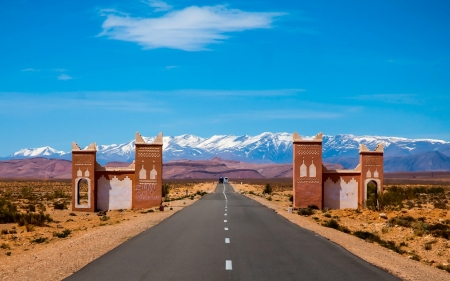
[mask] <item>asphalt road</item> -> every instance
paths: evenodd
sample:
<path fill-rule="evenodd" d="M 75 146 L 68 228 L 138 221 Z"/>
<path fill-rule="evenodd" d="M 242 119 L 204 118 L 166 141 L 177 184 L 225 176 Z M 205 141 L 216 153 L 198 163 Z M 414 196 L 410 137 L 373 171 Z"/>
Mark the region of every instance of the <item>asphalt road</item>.
<path fill-rule="evenodd" d="M 400 280 L 386 272 L 365 262 L 333 243 L 288 221 L 271 210 L 254 201 L 234 192 L 230 184 L 219 184 L 215 192 L 206 196 L 192 205 L 182 210 L 155 226 L 119 246 L 81 269 L 65 280 L 223 280 L 346 280 Z"/>

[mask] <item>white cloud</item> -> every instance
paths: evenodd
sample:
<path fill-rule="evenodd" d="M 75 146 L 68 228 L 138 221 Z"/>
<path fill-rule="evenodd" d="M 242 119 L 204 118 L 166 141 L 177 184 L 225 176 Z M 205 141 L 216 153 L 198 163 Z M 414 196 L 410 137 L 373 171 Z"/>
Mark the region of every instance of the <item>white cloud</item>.
<path fill-rule="evenodd" d="M 173 7 L 165 2 L 157 0 L 151 0 L 147 2 L 150 6 L 151 7 L 155 8 L 154 11 L 156 12 L 167 11 L 172 9 Z"/>
<path fill-rule="evenodd" d="M 25 68 L 27 69 L 23 69 L 22 72 L 37 72 L 41 70 L 30 68 Z"/>
<path fill-rule="evenodd" d="M 73 79 L 74 78 L 70 76 L 65 74 L 62 74 L 58 76 L 57 79 L 60 80 L 65 81 Z"/>
<path fill-rule="evenodd" d="M 166 66 L 166 70 L 169 70 L 174 69 L 179 67 L 177 66 Z"/>
<path fill-rule="evenodd" d="M 111 39 L 125 41 L 134 42 L 144 47 L 144 49 L 169 48 L 189 51 L 198 51 L 207 50 L 207 46 L 214 43 L 220 43 L 228 38 L 227 33 L 263 28 L 271 28 L 275 17 L 284 15 L 284 13 L 247 12 L 236 9 L 229 9 L 225 6 L 206 6 L 202 7 L 192 6 L 181 10 L 177 10 L 169 12 L 160 17 L 148 18 L 125 16 L 114 12 L 106 13 L 104 9 L 102 15 L 107 16 L 102 25 L 103 30 L 100 36 L 105 36 Z"/>

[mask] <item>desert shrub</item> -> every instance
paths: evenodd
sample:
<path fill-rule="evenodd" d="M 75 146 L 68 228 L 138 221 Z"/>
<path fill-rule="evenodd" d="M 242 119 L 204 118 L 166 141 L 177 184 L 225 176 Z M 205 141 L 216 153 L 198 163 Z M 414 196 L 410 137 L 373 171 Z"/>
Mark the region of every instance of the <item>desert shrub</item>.
<path fill-rule="evenodd" d="M 272 201 L 272 197 L 270 195 L 267 199 L 268 201 Z"/>
<path fill-rule="evenodd" d="M 417 261 L 421 261 L 422 258 L 417 254 L 415 253 L 411 253 L 411 259 Z"/>
<path fill-rule="evenodd" d="M 15 217 L 15 222 L 16 222 L 20 225 L 18 226 L 30 225 L 41 226 L 45 225 L 45 223 L 54 221 L 53 220 L 49 214 L 45 214 L 42 212 L 38 213 L 31 213 L 23 214 L 17 213 Z"/>
<path fill-rule="evenodd" d="M 67 229 L 66 229 L 61 232 L 55 232 L 54 231 L 53 236 L 60 238 L 65 238 L 71 234 L 71 230 Z"/>
<path fill-rule="evenodd" d="M 53 197 L 54 199 L 65 198 L 71 198 L 71 195 L 70 194 L 66 194 L 66 193 L 63 189 L 59 188 L 53 191 Z"/>
<path fill-rule="evenodd" d="M 446 239 L 450 239 L 450 226 L 438 223 L 436 224 L 429 224 L 427 227 L 427 229 L 430 233 L 432 235 L 435 237 L 441 237 Z"/>
<path fill-rule="evenodd" d="M 401 254 L 405 253 L 405 251 L 401 249 L 401 246 L 397 246 L 394 241 L 386 241 L 381 239 L 378 235 L 365 231 L 357 231 L 353 233 L 353 235 L 368 242 L 374 243 L 375 242 L 384 247 Z"/>
<path fill-rule="evenodd" d="M 31 212 L 36 212 L 36 208 L 35 205 L 31 204 L 28 205 L 28 210 Z"/>
<path fill-rule="evenodd" d="M 323 226 L 335 229 L 341 231 L 345 233 L 351 233 L 351 231 L 345 226 L 341 226 L 336 220 L 332 219 L 322 224 Z"/>
<path fill-rule="evenodd" d="M 401 247 L 406 247 L 409 245 L 405 242 L 403 241 L 398 245 Z"/>
<path fill-rule="evenodd" d="M 9 244 L 5 243 L 2 243 L 0 246 L 1 249 L 4 249 L 9 250 L 10 248 Z"/>
<path fill-rule="evenodd" d="M 316 210 L 319 210 L 318 206 L 314 205 L 308 205 L 308 208 Z"/>
<path fill-rule="evenodd" d="M 290 195 L 289 197 L 289 201 L 292 202 L 293 202 L 293 195 Z"/>
<path fill-rule="evenodd" d="M 270 184 L 266 184 L 264 189 L 263 192 L 264 193 L 270 194 L 274 191 L 273 190 Z"/>
<path fill-rule="evenodd" d="M 254 195 L 256 194 L 252 191 L 249 191 L 249 194 Z"/>
<path fill-rule="evenodd" d="M 7 257 L 8 256 L 11 256 L 11 252 L 6 252 Z"/>
<path fill-rule="evenodd" d="M 439 269 L 444 270 L 450 273 L 450 265 L 437 264 L 439 265 L 435 266 Z"/>
<path fill-rule="evenodd" d="M 110 217 L 105 215 L 104 215 L 100 217 L 101 222 L 102 221 L 106 221 L 110 219 Z"/>
<path fill-rule="evenodd" d="M 395 217 L 388 220 L 388 223 L 393 225 L 397 225 L 405 227 L 411 227 L 412 223 L 416 221 L 413 217 L 409 216 L 404 216 L 406 217 Z"/>
<path fill-rule="evenodd" d="M 407 200 L 411 200 L 417 198 L 421 194 L 434 194 L 432 195 L 444 194 L 444 189 L 441 187 L 432 187 L 418 186 L 412 187 L 402 188 L 398 186 L 393 186 L 384 191 L 382 194 L 378 194 L 379 209 L 399 208 L 403 207 L 403 201 Z M 414 205 L 411 201 L 409 205 L 410 208 Z"/>
<path fill-rule="evenodd" d="M 38 243 L 38 244 L 46 242 L 46 241 L 49 239 L 44 237 L 41 237 L 34 239 L 30 242 L 34 243 Z"/>
<path fill-rule="evenodd" d="M 308 208 L 300 208 L 298 211 L 298 215 L 307 216 L 313 215 L 316 212 L 312 209 Z"/>
<path fill-rule="evenodd" d="M 206 195 L 207 193 L 208 192 L 201 191 L 197 191 L 196 194 L 202 196 Z"/>
<path fill-rule="evenodd" d="M 166 197 L 169 193 L 171 189 L 172 188 L 170 184 L 165 183 L 165 184 L 162 185 L 162 197 Z"/>
<path fill-rule="evenodd" d="M 446 204 L 443 202 L 435 202 L 434 205 L 435 208 L 440 209 L 447 209 L 447 204 Z"/>
<path fill-rule="evenodd" d="M 9 233 L 7 229 L 2 229 L 1 232 L 2 235 L 8 234 Z"/>
<path fill-rule="evenodd" d="M 0 198 L 0 223 L 10 223 L 15 222 L 15 217 L 18 211 L 17 210 L 17 206 L 8 200 L 3 199 L 5 198 Z"/>
<path fill-rule="evenodd" d="M 329 218 L 333 217 L 330 215 L 332 214 L 327 213 L 323 215 L 326 217 Z"/>
<path fill-rule="evenodd" d="M 75 213 L 71 212 L 70 214 L 69 212 L 69 216 L 77 216 Z"/>
<path fill-rule="evenodd" d="M 34 188 L 29 186 L 25 186 L 21 188 L 20 195 L 21 198 L 26 199 L 33 200 L 35 198 L 33 194 Z"/>
<path fill-rule="evenodd" d="M 319 221 L 319 218 L 317 217 L 312 217 L 314 220 Z"/>
<path fill-rule="evenodd" d="M 67 208 L 67 203 L 66 201 L 62 201 L 60 202 L 54 202 L 53 205 L 54 209 L 57 210 L 63 210 Z"/>

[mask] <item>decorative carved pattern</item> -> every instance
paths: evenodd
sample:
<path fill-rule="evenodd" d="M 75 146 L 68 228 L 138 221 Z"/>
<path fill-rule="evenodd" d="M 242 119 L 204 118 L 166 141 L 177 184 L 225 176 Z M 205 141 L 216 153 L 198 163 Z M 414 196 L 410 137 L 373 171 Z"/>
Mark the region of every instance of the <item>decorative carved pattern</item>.
<path fill-rule="evenodd" d="M 362 159 L 364 159 L 364 164 L 367 165 L 379 165 L 380 163 L 380 159 L 381 161 L 382 157 L 376 156 L 366 156 Z"/>
<path fill-rule="evenodd" d="M 297 180 L 297 183 L 320 183 L 319 179 L 317 178 L 309 178 L 307 179 L 301 179 Z"/>
<path fill-rule="evenodd" d="M 162 155 L 158 152 L 149 152 L 146 151 L 142 152 L 138 152 L 137 156 L 140 157 L 146 158 L 153 157 L 159 157 Z"/>
<path fill-rule="evenodd" d="M 92 164 L 92 160 L 91 155 L 73 155 L 73 161 L 75 165 L 90 165 Z"/>
<path fill-rule="evenodd" d="M 320 155 L 321 145 L 317 145 L 311 144 L 313 145 L 296 145 L 298 152 L 297 152 L 298 154 L 307 155 Z"/>

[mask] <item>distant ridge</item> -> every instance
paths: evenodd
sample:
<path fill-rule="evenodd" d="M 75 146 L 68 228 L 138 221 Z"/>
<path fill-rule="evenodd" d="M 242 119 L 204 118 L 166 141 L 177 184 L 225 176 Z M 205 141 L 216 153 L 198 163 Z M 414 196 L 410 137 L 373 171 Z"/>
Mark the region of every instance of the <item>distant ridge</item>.
<path fill-rule="evenodd" d="M 255 136 L 216 135 L 209 138 L 202 138 L 194 135 L 168 136 L 164 137 L 164 162 L 183 159 L 194 160 L 206 160 L 218 157 L 225 159 L 250 163 L 283 164 L 292 163 L 292 133 L 274 133 L 266 132 Z M 411 139 L 395 137 L 373 136 L 360 136 L 341 134 L 334 136 L 323 135 L 323 157 L 325 162 L 341 164 L 346 168 L 354 168 L 359 161 L 359 145 L 363 144 L 372 149 L 379 143 L 383 143 L 385 150 L 385 171 L 397 171 L 402 168 L 406 171 L 420 171 L 424 169 L 448 169 L 445 163 L 447 161 L 445 157 L 450 157 L 450 143 L 441 140 L 425 139 Z M 97 161 L 101 164 L 105 164 L 109 162 L 130 162 L 134 160 L 134 140 L 122 144 L 98 145 Z M 71 160 L 71 151 L 60 151 L 47 146 L 47 147 L 22 149 L 3 159 L 24 159 L 34 157 L 39 157 Z M 424 165 L 423 161 L 432 161 L 433 165 Z M 151 142 L 154 138 L 143 137 L 147 142 Z M 441 156 L 437 156 L 428 152 L 438 152 Z M 417 158 L 421 161 L 412 161 Z M 404 159 L 408 163 L 403 163 Z"/>

